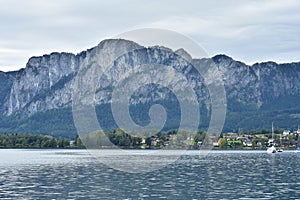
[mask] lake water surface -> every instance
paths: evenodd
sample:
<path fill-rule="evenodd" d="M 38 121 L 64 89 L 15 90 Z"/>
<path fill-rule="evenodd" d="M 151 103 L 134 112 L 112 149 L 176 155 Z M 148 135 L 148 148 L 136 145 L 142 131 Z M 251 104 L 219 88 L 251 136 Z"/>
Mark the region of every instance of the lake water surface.
<path fill-rule="evenodd" d="M 0 150 L 0 199 L 127 199 L 230 199 L 277 199 L 281 200 L 288 199 L 300 199 L 300 153 L 288 152 L 279 153 L 270 155 L 263 151 L 212 151 L 205 157 L 198 157 L 198 151 L 189 151 L 174 163 L 160 169 L 146 173 L 131 173 L 115 170 L 101 163 L 85 150 Z"/>

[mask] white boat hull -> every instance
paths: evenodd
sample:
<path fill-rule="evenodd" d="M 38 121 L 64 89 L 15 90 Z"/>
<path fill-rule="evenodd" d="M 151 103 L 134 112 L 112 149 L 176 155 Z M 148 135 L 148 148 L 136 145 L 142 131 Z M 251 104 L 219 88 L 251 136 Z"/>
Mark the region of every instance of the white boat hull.
<path fill-rule="evenodd" d="M 267 154 L 268 153 L 272 154 L 270 153 L 276 153 L 277 152 L 275 147 L 273 145 L 271 148 L 270 146 L 267 150 Z"/>

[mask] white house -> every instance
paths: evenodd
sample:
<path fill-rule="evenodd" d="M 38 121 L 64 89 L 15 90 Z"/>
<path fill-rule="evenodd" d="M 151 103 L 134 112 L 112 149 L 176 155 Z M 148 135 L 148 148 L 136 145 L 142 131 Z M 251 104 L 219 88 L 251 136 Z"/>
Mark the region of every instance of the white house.
<path fill-rule="evenodd" d="M 286 136 L 290 134 L 290 130 L 284 130 L 283 133 L 284 136 Z"/>

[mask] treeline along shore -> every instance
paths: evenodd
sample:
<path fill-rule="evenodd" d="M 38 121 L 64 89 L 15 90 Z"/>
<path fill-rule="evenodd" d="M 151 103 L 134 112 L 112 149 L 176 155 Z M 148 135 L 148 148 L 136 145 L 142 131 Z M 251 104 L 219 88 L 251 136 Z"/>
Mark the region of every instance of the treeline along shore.
<path fill-rule="evenodd" d="M 70 139 L 62 138 L 55 138 L 51 136 L 46 135 L 28 134 L 0 134 L 0 148 L 31 148 L 29 149 L 36 148 L 70 148 L 72 144 L 71 140 Z"/>
<path fill-rule="evenodd" d="M 48 135 L 26 134 L 0 134 L 0 148 L 87 148 L 97 149 L 101 148 L 108 149 L 114 148 L 135 149 L 159 149 L 163 148 L 170 149 L 198 149 L 205 148 L 205 146 L 209 141 L 212 146 L 213 144 L 213 149 L 266 149 L 270 140 L 272 137 L 271 130 L 253 131 L 238 133 L 206 134 L 207 132 L 199 130 L 196 134 L 188 131 L 182 131 L 179 133 L 175 130 L 160 132 L 154 134 L 150 132 L 146 133 L 127 133 L 121 129 L 117 129 L 112 131 L 95 131 L 80 137 L 76 136 L 75 140 L 64 138 L 58 138 Z M 275 145 L 284 149 L 293 149 L 299 146 L 300 134 L 299 130 L 287 134 L 282 130 L 275 130 L 274 141 Z"/>

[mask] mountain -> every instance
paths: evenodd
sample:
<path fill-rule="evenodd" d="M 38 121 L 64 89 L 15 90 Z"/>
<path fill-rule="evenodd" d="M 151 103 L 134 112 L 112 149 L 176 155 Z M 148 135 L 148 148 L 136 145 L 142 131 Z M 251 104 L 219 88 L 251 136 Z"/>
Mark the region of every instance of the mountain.
<path fill-rule="evenodd" d="M 78 83 L 89 86 L 89 79 L 77 81 L 80 74 L 93 68 L 92 63 L 98 63 L 96 70 L 103 70 L 107 64 L 105 60 L 112 60 L 112 65 L 105 72 L 103 76 L 96 78 L 94 87 L 96 109 L 99 122 L 105 129 L 113 129 L 117 127 L 112 114 L 111 107 L 112 92 L 118 84 L 118 80 L 127 73 L 131 72 L 140 73 L 144 64 L 159 65 L 167 65 L 185 76 L 189 85 L 195 92 L 200 105 L 201 117 L 201 124 L 199 128 L 206 129 L 210 119 L 211 109 L 209 92 L 204 79 L 213 80 L 214 71 L 199 75 L 195 67 L 208 67 L 214 63 L 225 85 L 227 101 L 227 111 L 224 131 L 236 131 L 240 129 L 248 130 L 259 129 L 269 129 L 272 120 L 278 127 L 287 128 L 296 127 L 300 122 L 300 63 L 294 63 L 278 64 L 274 62 L 257 63 L 251 66 L 233 59 L 225 55 L 216 55 L 210 59 L 206 58 L 200 59 L 192 58 L 184 49 L 172 50 L 162 46 L 144 47 L 134 42 L 120 39 L 103 40 L 99 45 L 75 55 L 70 53 L 56 53 L 30 58 L 25 68 L 14 72 L 0 72 L 0 133 L 40 133 L 73 138 L 76 134 L 72 113 L 72 103 L 78 91 L 74 92 Z M 174 94 L 167 88 L 154 84 L 139 86 L 137 81 L 137 89 L 130 100 L 129 110 L 134 121 L 142 126 L 148 124 L 150 119 L 148 113 L 150 106 L 157 103 L 162 104 L 166 108 L 168 119 L 164 129 L 170 129 L 177 128 L 180 121 L 180 111 L 179 102 Z M 175 80 L 172 74 L 168 75 L 157 73 L 152 75 L 161 80 Z M 182 85 L 177 84 L 175 89 L 180 90 Z M 102 58 L 101 63 L 97 58 Z"/>

